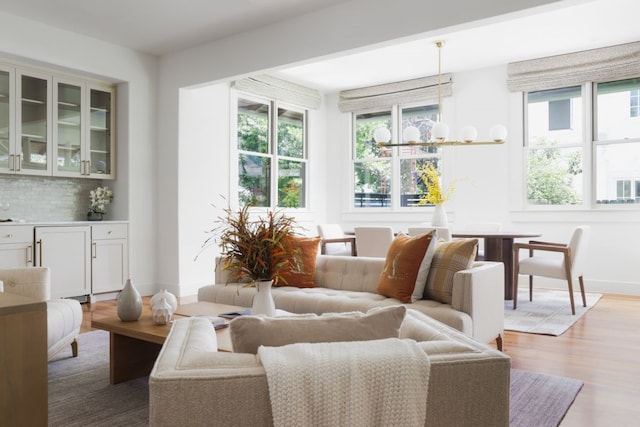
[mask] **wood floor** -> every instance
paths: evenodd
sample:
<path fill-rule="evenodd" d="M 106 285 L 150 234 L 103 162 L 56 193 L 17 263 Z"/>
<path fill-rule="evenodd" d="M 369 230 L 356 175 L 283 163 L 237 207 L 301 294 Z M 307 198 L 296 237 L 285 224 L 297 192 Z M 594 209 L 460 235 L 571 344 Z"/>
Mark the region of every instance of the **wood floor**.
<path fill-rule="evenodd" d="M 559 337 L 510 332 L 505 332 L 503 349 L 512 359 L 512 368 L 553 375 L 569 377 L 583 381 L 584 385 L 562 423 L 560 427 L 622 427 L 640 426 L 640 297 L 605 295 L 579 322 Z M 83 304 L 85 312 L 82 332 L 89 331 L 92 316 L 96 318 L 116 315 L 115 301 L 105 301 L 92 304 Z M 182 297 L 180 303 L 195 302 L 196 297 Z M 145 304 L 149 303 L 149 297 L 145 297 Z"/>

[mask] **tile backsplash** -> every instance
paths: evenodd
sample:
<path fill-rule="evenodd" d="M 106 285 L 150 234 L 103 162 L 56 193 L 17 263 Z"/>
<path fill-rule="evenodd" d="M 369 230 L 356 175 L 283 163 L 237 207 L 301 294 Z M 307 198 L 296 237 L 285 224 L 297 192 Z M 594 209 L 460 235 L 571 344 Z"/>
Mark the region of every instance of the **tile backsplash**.
<path fill-rule="evenodd" d="M 104 183 L 100 180 L 75 178 L 46 177 L 11 175 L 1 174 L 0 179 L 0 218 L 9 218 L 14 220 L 37 221 L 75 221 L 86 220 L 89 203 L 89 192 Z"/>

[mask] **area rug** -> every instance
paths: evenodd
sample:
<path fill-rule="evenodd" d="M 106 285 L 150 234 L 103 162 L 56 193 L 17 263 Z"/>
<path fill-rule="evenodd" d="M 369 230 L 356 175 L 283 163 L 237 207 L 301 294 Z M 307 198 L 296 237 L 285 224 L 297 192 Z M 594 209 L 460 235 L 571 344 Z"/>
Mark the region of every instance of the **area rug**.
<path fill-rule="evenodd" d="M 517 309 L 513 311 L 513 300 L 504 300 L 504 330 L 558 336 L 562 334 L 572 326 L 601 299 L 602 294 L 586 293 L 587 307 L 583 307 L 580 292 L 574 292 L 574 298 L 576 314 L 572 315 L 568 291 L 541 289 L 534 289 L 533 301 L 529 301 L 528 288 L 520 288 L 518 294 Z"/>
<path fill-rule="evenodd" d="M 89 426 L 102 427 L 131 427 L 148 425 L 148 378 L 141 378 L 113 385 L 109 384 L 109 340 L 107 331 L 94 331 L 80 335 L 79 354 L 77 358 L 71 357 L 70 349 L 59 353 L 49 364 L 49 427 L 85 427 Z M 580 381 L 566 378 L 543 375 L 514 369 L 511 373 L 510 427 L 535 427 L 558 426 L 573 402 L 582 385 Z"/>

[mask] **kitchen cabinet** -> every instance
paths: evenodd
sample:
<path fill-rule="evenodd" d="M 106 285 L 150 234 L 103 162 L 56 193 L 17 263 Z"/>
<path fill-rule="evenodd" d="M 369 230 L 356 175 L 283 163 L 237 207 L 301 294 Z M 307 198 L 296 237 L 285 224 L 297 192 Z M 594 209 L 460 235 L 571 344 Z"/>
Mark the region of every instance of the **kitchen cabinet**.
<path fill-rule="evenodd" d="M 109 224 L 92 225 L 92 293 L 97 294 L 111 292 L 116 292 L 121 290 L 129 275 L 128 264 L 128 228 L 127 224 Z"/>
<path fill-rule="evenodd" d="M 6 63 L 0 63 L 0 173 L 73 177 L 100 179 L 115 179 L 115 87 L 109 83 L 37 68 L 32 69 Z"/>
<path fill-rule="evenodd" d="M 51 298 L 82 296 L 91 294 L 91 226 L 78 225 L 74 226 L 35 226 L 35 265 L 49 267 L 51 271 Z"/>
<path fill-rule="evenodd" d="M 5 225 L 0 228 L 0 268 L 7 268 L 28 267 L 33 266 L 33 256 L 34 226 L 23 225 L 7 226 Z"/>
<path fill-rule="evenodd" d="M 81 177 L 87 177 L 104 179 L 115 178 L 115 158 L 113 126 L 113 110 L 114 96 L 113 89 L 107 86 L 94 84 L 89 84 L 68 79 L 54 78 L 54 93 L 55 105 L 53 119 L 56 125 L 54 136 L 54 144 L 57 160 L 54 165 L 53 175 L 58 176 Z"/>

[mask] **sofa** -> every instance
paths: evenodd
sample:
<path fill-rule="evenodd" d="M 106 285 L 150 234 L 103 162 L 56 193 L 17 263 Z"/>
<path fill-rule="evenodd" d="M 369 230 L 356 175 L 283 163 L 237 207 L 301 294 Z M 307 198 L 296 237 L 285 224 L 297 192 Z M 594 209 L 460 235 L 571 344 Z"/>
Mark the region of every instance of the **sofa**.
<path fill-rule="evenodd" d="M 48 360 L 68 345 L 72 347 L 72 354 L 75 358 L 78 353 L 78 339 L 83 318 L 81 304 L 75 299 L 50 299 L 50 269 L 46 267 L 27 267 L 25 268 L 18 268 L 0 269 L 0 279 L 3 283 L 4 292 L 30 297 L 42 301 L 46 301 L 47 309 L 47 328 Z"/>
<path fill-rule="evenodd" d="M 272 293 L 276 308 L 292 313 L 311 313 L 320 314 L 329 312 L 366 311 L 374 307 L 403 304 L 451 327 L 480 342 L 487 343 L 496 340 L 498 350 L 502 348 L 502 337 L 504 322 L 504 267 L 502 263 L 492 262 L 473 262 L 472 266 L 454 273 L 451 294 L 451 303 L 445 303 L 423 297 L 416 301 L 405 303 L 378 293 L 378 283 L 385 264 L 385 258 L 318 255 L 315 261 L 315 287 L 299 287 L 290 282 L 288 286 L 272 287 Z M 221 258 L 216 259 L 215 284 L 204 286 L 198 289 L 198 300 L 247 307 L 251 307 L 256 289 L 244 283 L 229 283 L 229 275 L 221 266 Z"/>
<path fill-rule="evenodd" d="M 175 321 L 155 363 L 149 378 L 149 423 L 155 426 L 189 426 L 212 425 L 237 426 L 273 426 L 272 407 L 266 371 L 258 354 L 249 353 L 230 353 L 217 351 L 216 335 L 210 322 L 202 318 L 190 318 Z M 509 426 L 510 358 L 503 353 L 476 341 L 414 309 L 407 309 L 401 321 L 398 338 L 413 340 L 427 354 L 430 365 L 426 402 L 426 425 L 444 427 Z M 232 328 L 238 319 L 231 321 Z M 403 405 L 400 398 L 397 405 Z"/>

